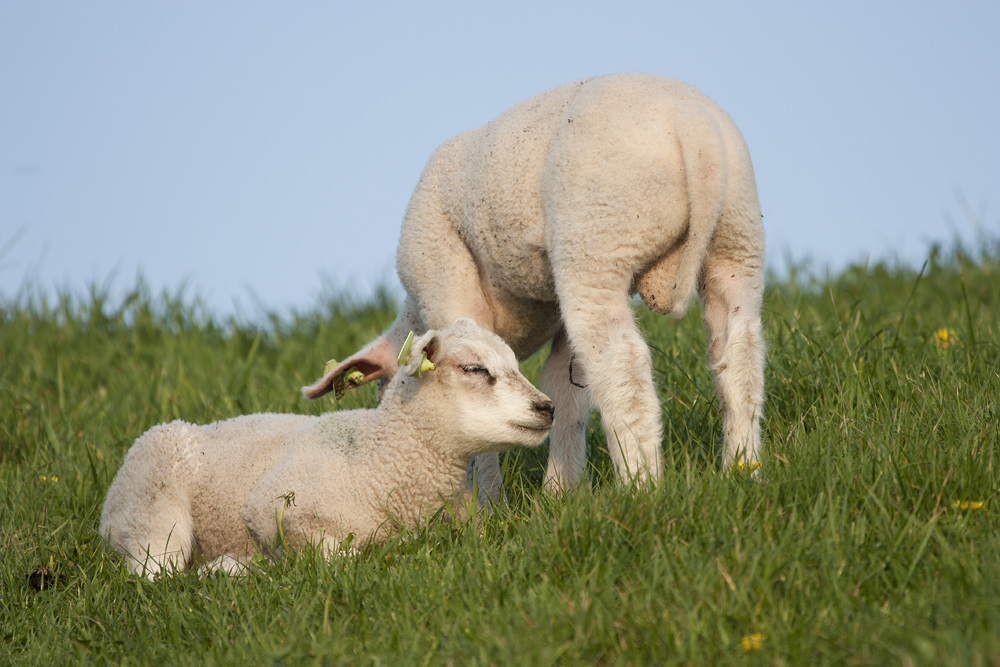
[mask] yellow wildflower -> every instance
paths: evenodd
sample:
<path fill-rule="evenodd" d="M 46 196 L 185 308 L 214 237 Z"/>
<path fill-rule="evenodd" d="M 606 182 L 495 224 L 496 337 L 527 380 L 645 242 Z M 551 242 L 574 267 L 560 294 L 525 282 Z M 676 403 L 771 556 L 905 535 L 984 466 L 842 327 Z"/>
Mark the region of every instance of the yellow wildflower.
<path fill-rule="evenodd" d="M 754 633 L 743 637 L 741 641 L 741 647 L 744 651 L 748 652 L 761 649 L 766 636 L 760 633 Z"/>
<path fill-rule="evenodd" d="M 936 344 L 943 349 L 946 349 L 950 346 L 958 344 L 958 338 L 953 330 L 942 328 L 935 332 L 934 337 Z"/>
<path fill-rule="evenodd" d="M 968 501 L 956 500 L 952 506 L 957 509 L 968 510 L 977 510 L 982 508 L 985 502 L 981 501 Z"/>
<path fill-rule="evenodd" d="M 42 482 L 46 481 L 47 479 L 48 478 L 44 475 L 40 475 L 39 477 Z"/>
<path fill-rule="evenodd" d="M 751 471 L 759 469 L 761 467 L 761 463 L 757 461 L 753 461 L 748 464 L 742 461 L 738 461 L 735 465 L 742 470 L 748 467 Z"/>

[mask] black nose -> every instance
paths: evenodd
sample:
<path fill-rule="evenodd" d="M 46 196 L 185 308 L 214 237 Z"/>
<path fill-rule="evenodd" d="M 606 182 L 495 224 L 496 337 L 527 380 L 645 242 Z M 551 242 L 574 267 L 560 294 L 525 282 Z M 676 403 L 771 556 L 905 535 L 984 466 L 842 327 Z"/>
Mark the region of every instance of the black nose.
<path fill-rule="evenodd" d="M 554 419 L 554 404 L 550 401 L 546 401 L 542 402 L 538 402 L 534 404 L 534 410 L 537 412 L 546 416 L 550 422 Z"/>

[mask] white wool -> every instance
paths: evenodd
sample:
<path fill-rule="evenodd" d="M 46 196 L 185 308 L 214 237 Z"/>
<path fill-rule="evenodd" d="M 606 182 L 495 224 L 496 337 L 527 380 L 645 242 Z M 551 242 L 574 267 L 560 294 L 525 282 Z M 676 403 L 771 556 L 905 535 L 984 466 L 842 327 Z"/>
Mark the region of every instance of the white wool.
<path fill-rule="evenodd" d="M 320 543 L 332 554 L 352 534 L 351 549 L 385 539 L 403 529 L 421 524 L 448 502 L 461 512 L 470 461 L 475 455 L 519 445 L 536 446 L 543 441 L 552 423 L 552 403 L 519 373 L 515 356 L 500 338 L 465 319 L 447 328 L 426 333 L 414 342 L 408 363 L 393 376 L 377 409 L 330 412 L 321 416 L 254 414 L 201 426 L 178 421 L 153 427 L 134 443 L 108 492 L 99 529 L 117 552 L 126 557 L 132 569 L 152 576 L 162 569 L 207 562 L 207 569 L 240 570 L 252 554 L 280 546 L 279 531 L 287 544 Z M 435 368 L 414 377 L 425 354 Z"/>
<path fill-rule="evenodd" d="M 746 144 L 729 116 L 695 88 L 667 77 L 622 73 L 562 85 L 520 103 L 487 124 L 452 138 L 433 153 L 412 196 L 402 226 L 396 266 L 409 298 L 395 323 L 365 350 L 392 349 L 410 329 L 440 328 L 464 316 L 499 334 L 522 360 L 553 339 L 553 349 L 543 368 L 541 386 L 557 406 L 545 486 L 554 490 L 579 482 L 585 474 L 584 426 L 591 407 L 599 409 L 611 454 L 620 476 L 644 480 L 661 476 L 661 420 L 648 349 L 634 322 L 628 299 L 636 292 L 656 312 L 682 316 L 696 292 L 702 300 L 725 437 L 722 465 L 759 461 L 765 355 L 760 320 L 763 279 L 764 235 L 754 176 Z M 495 499 L 501 490 L 496 454 L 477 458 L 485 490 Z"/>

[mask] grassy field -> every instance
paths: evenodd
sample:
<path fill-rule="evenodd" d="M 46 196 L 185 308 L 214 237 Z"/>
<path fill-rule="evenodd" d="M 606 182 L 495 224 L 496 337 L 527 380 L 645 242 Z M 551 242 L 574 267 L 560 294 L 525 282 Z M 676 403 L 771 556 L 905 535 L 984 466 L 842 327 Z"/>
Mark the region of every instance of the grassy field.
<path fill-rule="evenodd" d="M 270 316 L 254 324 L 218 319 L 188 298 L 151 295 L 141 284 L 126 299 L 112 301 L 100 289 L 47 301 L 27 291 L 1 305 L 0 335 L 0 663 L 235 664 L 799 664 L 1000 665 L 1000 245 L 987 243 L 973 253 L 933 251 L 922 271 L 885 265 L 853 266 L 837 276 L 772 281 L 765 299 L 764 324 L 769 347 L 764 462 L 759 480 L 717 474 L 720 428 L 698 307 L 680 321 L 636 311 L 651 345 L 663 405 L 666 476 L 653 490 L 637 490 L 616 485 L 595 418 L 588 432 L 592 485 L 557 500 L 540 491 L 546 449 L 513 451 L 504 460 L 511 505 L 476 526 L 431 526 L 394 543 L 330 562 L 305 549 L 242 579 L 182 575 L 151 582 L 131 576 L 105 552 L 96 528 L 106 490 L 132 441 L 152 425 L 177 418 L 202 423 L 256 411 L 312 413 L 375 404 L 370 387 L 337 404 L 304 401 L 297 388 L 319 376 L 324 361 L 355 350 L 392 321 L 395 305 L 387 294 L 361 304 L 333 296 L 309 312 Z M 532 358 L 523 367 L 536 380 L 540 361 Z"/>

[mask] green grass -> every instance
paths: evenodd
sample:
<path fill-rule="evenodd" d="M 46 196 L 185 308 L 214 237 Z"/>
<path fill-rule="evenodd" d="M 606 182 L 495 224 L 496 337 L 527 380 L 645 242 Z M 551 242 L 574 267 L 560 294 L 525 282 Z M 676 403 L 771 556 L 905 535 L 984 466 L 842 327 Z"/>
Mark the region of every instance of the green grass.
<path fill-rule="evenodd" d="M 595 418 L 588 432 L 593 484 L 558 500 L 540 491 L 546 449 L 513 451 L 504 458 L 511 506 L 476 526 L 430 526 L 399 541 L 329 563 L 307 548 L 242 579 L 180 575 L 151 583 L 132 576 L 105 552 L 97 528 L 104 494 L 131 442 L 153 424 L 176 418 L 202 423 L 255 411 L 318 413 L 334 406 L 302 399 L 297 388 L 318 376 L 326 359 L 353 352 L 392 321 L 395 305 L 386 293 L 362 304 L 340 296 L 323 300 L 311 312 L 265 317 L 257 324 L 215 318 L 196 302 L 177 295 L 154 296 L 140 283 L 129 297 L 114 302 L 101 290 L 47 300 L 28 289 L 1 306 L 0 331 L 0 663 L 241 664 L 245 663 L 472 664 L 1000 664 L 1000 245 L 986 243 L 974 253 L 935 250 L 921 272 L 886 264 L 854 266 L 830 278 L 796 277 L 770 283 L 763 320 L 769 347 L 764 463 L 760 480 L 717 474 L 721 429 L 697 306 L 678 322 L 636 310 L 651 345 L 664 411 L 666 474 L 656 489 L 639 491 L 616 484 Z M 66 578 L 39 592 L 26 577 L 41 565 Z M 337 407 L 373 406 L 374 390 L 365 388 Z M 759 649 L 744 651 L 743 638 L 763 634 Z M 947 348 L 934 335 L 940 328 L 954 332 Z M 535 380 L 541 360 L 532 358 L 523 368 Z M 963 500 L 983 502 L 980 509 L 954 507 Z"/>

